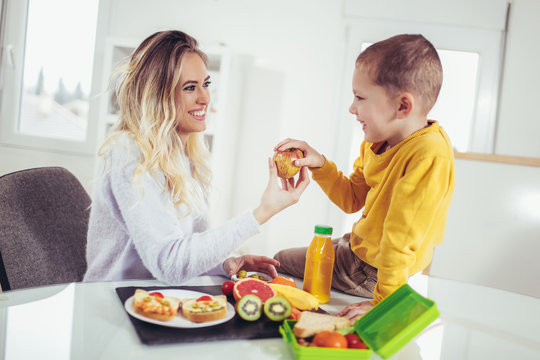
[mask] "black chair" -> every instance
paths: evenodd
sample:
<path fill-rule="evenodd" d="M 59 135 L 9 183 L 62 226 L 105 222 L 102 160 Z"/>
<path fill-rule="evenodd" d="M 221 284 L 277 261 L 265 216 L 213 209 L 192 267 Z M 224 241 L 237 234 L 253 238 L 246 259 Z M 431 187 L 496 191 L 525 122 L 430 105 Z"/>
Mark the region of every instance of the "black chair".
<path fill-rule="evenodd" d="M 91 199 L 76 177 L 64 168 L 56 167 L 45 167 L 18 171 L 0 177 L 0 284 L 3 291 L 54 284 L 81 281 L 86 270 L 85 249 Z"/>

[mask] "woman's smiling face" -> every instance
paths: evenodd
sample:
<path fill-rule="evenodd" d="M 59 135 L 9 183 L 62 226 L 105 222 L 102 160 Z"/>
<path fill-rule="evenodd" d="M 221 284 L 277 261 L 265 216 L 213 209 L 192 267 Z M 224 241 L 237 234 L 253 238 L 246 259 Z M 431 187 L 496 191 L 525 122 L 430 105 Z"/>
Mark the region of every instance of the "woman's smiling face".
<path fill-rule="evenodd" d="M 205 63 L 197 53 L 186 53 L 182 62 L 182 71 L 177 89 L 176 98 L 176 103 L 178 104 L 177 115 L 178 132 L 184 143 L 190 133 L 197 132 L 203 132 L 206 128 L 206 116 L 210 99 L 209 85 L 210 85 L 209 77 Z"/>

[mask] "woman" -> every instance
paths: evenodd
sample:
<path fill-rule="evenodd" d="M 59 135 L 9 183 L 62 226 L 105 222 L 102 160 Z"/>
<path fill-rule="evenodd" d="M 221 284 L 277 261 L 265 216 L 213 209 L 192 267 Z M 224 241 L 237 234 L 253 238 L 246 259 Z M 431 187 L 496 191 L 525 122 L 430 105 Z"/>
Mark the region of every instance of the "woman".
<path fill-rule="evenodd" d="M 268 257 L 249 255 L 222 260 L 246 240 L 260 231 L 259 227 L 275 214 L 298 201 L 309 182 L 306 168 L 302 169 L 298 182 L 282 181 L 281 189 L 278 185 L 275 164 L 269 159 L 269 181 L 258 206 L 217 228 L 209 229 L 207 202 L 209 193 L 211 172 L 208 166 L 209 154 L 200 134 L 206 129 L 205 117 L 210 99 L 209 92 L 210 78 L 207 73 L 207 57 L 198 47 L 196 40 L 181 31 L 162 31 L 146 38 L 126 62 L 116 72 L 118 88 L 117 94 L 121 115 L 114 132 L 99 150 L 105 161 L 105 172 L 96 184 L 88 231 L 87 257 L 88 267 L 84 281 L 155 278 L 168 283 L 179 283 L 202 274 L 232 275 L 241 269 L 260 271 L 276 276 L 278 262 Z"/>

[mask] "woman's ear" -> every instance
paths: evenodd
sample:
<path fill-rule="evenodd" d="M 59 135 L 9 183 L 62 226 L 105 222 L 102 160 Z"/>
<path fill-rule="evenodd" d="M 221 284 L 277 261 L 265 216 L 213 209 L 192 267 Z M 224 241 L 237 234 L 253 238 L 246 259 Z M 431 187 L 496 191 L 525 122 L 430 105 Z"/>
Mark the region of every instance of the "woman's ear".
<path fill-rule="evenodd" d="M 411 93 L 406 92 L 399 95 L 399 101 L 397 114 L 397 118 L 401 118 L 400 119 L 408 117 L 411 114 L 415 107 L 415 100 Z"/>

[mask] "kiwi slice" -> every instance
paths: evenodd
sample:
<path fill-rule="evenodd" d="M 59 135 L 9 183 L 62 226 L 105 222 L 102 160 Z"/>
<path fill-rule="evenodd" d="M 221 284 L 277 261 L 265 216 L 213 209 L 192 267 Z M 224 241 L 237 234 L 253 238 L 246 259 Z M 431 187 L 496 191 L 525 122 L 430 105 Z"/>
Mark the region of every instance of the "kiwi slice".
<path fill-rule="evenodd" d="M 275 321 L 282 321 L 286 319 L 290 316 L 292 308 L 288 300 L 280 296 L 275 296 L 266 300 L 264 304 L 264 313 L 270 320 Z"/>
<path fill-rule="evenodd" d="M 258 296 L 251 294 L 247 294 L 240 299 L 237 303 L 236 308 L 237 314 L 243 319 L 247 321 L 256 321 L 261 317 L 262 313 L 262 309 L 263 305 L 261 300 Z"/>

